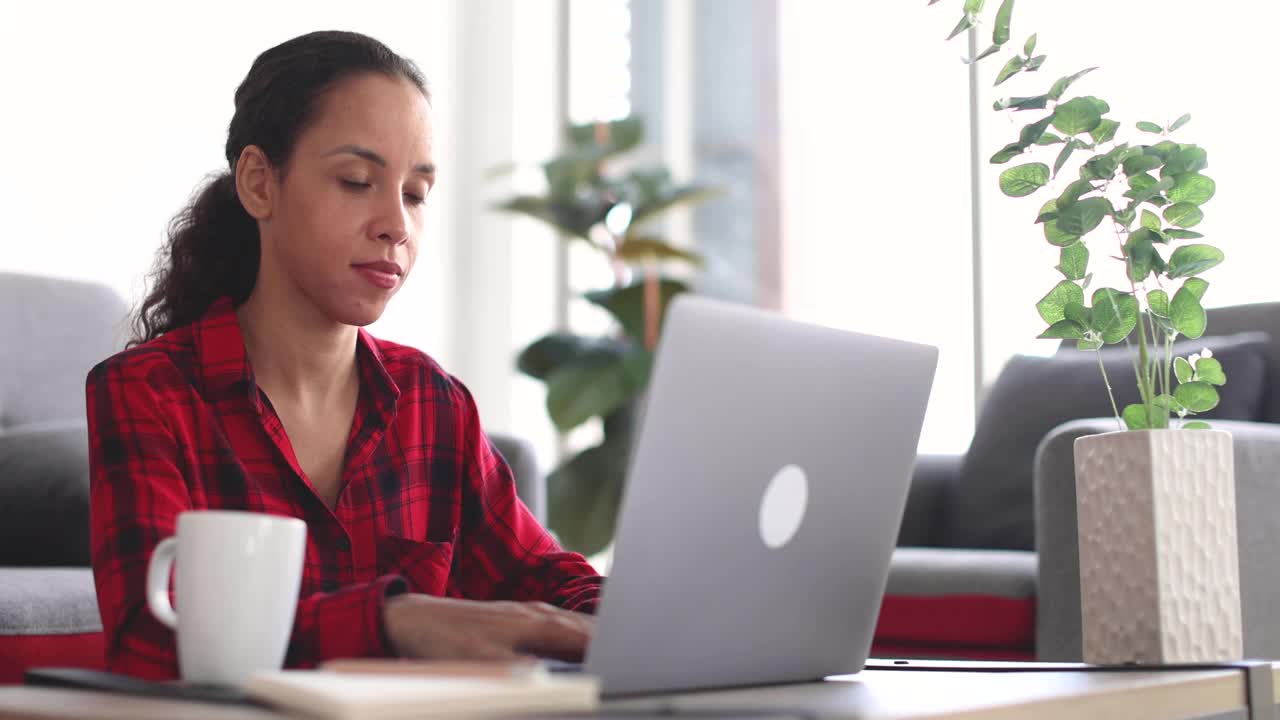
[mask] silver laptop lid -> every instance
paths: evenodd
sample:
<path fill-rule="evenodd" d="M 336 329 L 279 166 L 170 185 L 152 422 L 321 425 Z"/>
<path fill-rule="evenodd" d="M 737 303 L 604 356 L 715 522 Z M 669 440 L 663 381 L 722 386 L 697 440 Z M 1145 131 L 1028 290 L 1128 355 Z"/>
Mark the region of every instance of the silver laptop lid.
<path fill-rule="evenodd" d="M 919 436 L 937 362 L 937 348 L 799 323 L 765 311 L 684 295 L 670 306 L 651 381 L 647 407 L 623 498 L 611 576 L 605 587 L 585 671 L 602 678 L 604 693 L 616 694 L 808 680 L 861 670 L 867 656 L 904 507 Z"/>

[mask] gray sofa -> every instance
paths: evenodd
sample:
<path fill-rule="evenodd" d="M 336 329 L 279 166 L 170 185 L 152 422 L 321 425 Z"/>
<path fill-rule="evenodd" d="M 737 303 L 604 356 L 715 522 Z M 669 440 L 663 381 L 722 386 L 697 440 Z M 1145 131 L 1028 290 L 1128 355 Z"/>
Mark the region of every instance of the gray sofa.
<path fill-rule="evenodd" d="M 101 651 L 101 627 L 89 563 L 87 435 L 85 427 L 84 382 L 90 367 L 123 348 L 126 337 L 127 304 L 111 289 L 95 284 L 28 275 L 0 273 L 0 378 L 0 683 L 17 681 L 27 660 L 44 664 L 92 665 Z M 531 446 L 516 437 L 489 435 L 512 468 L 520 496 L 540 518 L 543 511 L 542 479 Z"/>
<path fill-rule="evenodd" d="M 1280 303 L 1261 303 L 1209 310 L 1208 329 L 1214 335 L 1262 331 L 1272 340 L 1265 380 L 1261 387 L 1258 422 L 1215 421 L 1212 426 L 1232 433 L 1234 446 L 1242 614 L 1245 657 L 1280 659 L 1280 566 L 1276 551 L 1280 546 Z M 1056 428 L 1038 447 L 1034 476 L 1036 540 L 1040 558 L 1039 585 L 1040 608 L 1037 631 L 1038 655 L 1046 661 L 1078 661 L 1083 653 L 1080 625 L 1079 567 L 1073 451 L 1075 438 L 1113 429 L 1113 421 L 1094 419 L 1069 423 Z M 1233 378 L 1228 368 L 1228 388 Z"/>
<path fill-rule="evenodd" d="M 1076 437 L 1117 429 L 1098 372 L 1096 356 L 1065 346 L 1051 358 L 1014 358 L 987 392 L 969 452 L 959 456 L 923 456 L 918 460 L 887 593 L 886 608 L 899 596 L 976 597 L 1034 601 L 1034 656 L 1043 661 L 1077 661 L 1081 659 L 1080 605 L 1072 443 Z M 1183 353 L 1211 345 L 1229 375 L 1213 425 L 1231 432 L 1235 442 L 1237 495 L 1246 655 L 1257 657 L 1280 657 L 1280 613 L 1272 609 L 1280 591 L 1280 564 L 1271 560 L 1280 541 L 1280 350 L 1280 303 L 1262 303 L 1209 310 L 1209 337 L 1179 346 Z M 963 646 L 912 638 L 930 649 L 922 655 L 953 657 L 997 656 L 1012 648 Z M 1116 392 L 1135 394 L 1128 358 L 1106 354 Z"/>

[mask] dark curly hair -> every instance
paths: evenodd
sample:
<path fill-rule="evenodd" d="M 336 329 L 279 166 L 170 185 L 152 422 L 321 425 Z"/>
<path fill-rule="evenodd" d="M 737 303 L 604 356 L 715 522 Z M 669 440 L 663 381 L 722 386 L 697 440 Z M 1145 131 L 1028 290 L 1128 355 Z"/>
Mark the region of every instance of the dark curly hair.
<path fill-rule="evenodd" d="M 235 111 L 229 126 L 225 152 L 229 169 L 216 175 L 194 193 L 189 204 L 174 217 L 149 277 L 151 290 L 134 315 L 132 346 L 196 321 L 219 297 L 230 296 L 235 306 L 244 303 L 255 286 L 260 260 L 260 242 L 257 224 L 240 203 L 235 186 L 235 166 L 243 150 L 251 144 L 260 148 L 274 167 L 285 168 L 300 134 L 311 124 L 322 96 L 339 81 L 354 74 L 378 73 L 410 82 L 430 99 L 424 76 L 416 65 L 373 38 L 353 32 L 323 31 L 296 37 L 259 54 L 235 94 Z"/>

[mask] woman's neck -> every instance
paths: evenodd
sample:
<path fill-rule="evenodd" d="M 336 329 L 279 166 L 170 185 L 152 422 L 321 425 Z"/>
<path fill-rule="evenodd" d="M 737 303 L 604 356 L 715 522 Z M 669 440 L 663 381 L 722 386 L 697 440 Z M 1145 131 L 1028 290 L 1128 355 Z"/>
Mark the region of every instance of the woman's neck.
<path fill-rule="evenodd" d="M 356 327 L 334 322 L 309 303 L 296 297 L 278 297 L 260 285 L 236 311 L 243 336 L 247 353 L 257 384 L 271 396 L 287 396 L 288 400 L 307 406 L 321 406 L 358 380 L 356 369 L 356 345 L 359 331 Z M 273 403 L 286 398 L 273 397 Z"/>

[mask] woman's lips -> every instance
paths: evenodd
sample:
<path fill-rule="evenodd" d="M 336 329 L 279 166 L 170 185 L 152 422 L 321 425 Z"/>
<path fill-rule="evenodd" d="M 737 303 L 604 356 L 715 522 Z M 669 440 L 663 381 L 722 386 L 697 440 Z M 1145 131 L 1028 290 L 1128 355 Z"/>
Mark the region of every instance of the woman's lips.
<path fill-rule="evenodd" d="M 400 280 L 400 275 L 396 273 L 387 271 L 380 269 L 375 265 L 357 265 L 352 267 L 368 282 L 378 288 L 383 289 L 391 289 L 397 286 Z"/>

